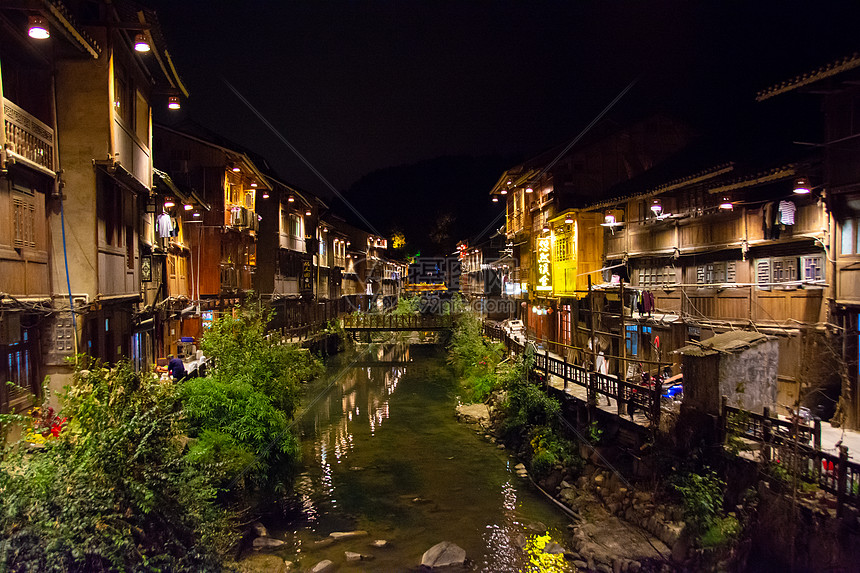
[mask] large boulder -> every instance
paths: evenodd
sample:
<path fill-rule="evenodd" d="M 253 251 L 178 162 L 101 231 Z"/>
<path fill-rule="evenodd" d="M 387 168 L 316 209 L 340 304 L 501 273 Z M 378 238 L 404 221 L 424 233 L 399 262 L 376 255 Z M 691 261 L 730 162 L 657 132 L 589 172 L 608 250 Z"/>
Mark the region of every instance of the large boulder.
<path fill-rule="evenodd" d="M 426 551 L 422 556 L 421 565 L 430 568 L 436 568 L 457 565 L 464 565 L 466 558 L 466 551 L 450 541 L 444 541 L 435 545 Z"/>
<path fill-rule="evenodd" d="M 255 550 L 260 550 L 262 549 L 279 547 L 285 544 L 285 542 L 281 540 L 276 539 L 269 537 L 258 537 L 253 540 L 252 545 Z"/>

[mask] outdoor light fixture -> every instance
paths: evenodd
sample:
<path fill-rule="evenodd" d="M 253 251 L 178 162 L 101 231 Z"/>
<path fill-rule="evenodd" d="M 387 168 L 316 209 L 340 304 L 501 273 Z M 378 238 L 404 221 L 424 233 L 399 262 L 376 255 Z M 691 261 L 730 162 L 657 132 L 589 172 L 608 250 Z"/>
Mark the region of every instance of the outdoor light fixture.
<path fill-rule="evenodd" d="M 492 198 L 492 202 L 497 202 L 499 201 L 498 197 L 494 196 Z"/>
<path fill-rule="evenodd" d="M 50 36 L 50 30 L 44 18 L 40 16 L 29 16 L 28 23 L 28 34 L 31 38 L 38 39 L 48 39 Z"/>
<path fill-rule="evenodd" d="M 526 193 L 533 193 L 533 188 L 531 187 L 526 187 L 525 192 Z"/>
<path fill-rule="evenodd" d="M 550 226 L 549 228 L 548 224 L 544 224 L 542 231 L 545 233 L 550 231 Z"/>
<path fill-rule="evenodd" d="M 166 208 L 170 208 L 175 206 L 175 202 L 171 199 L 166 199 L 164 203 L 164 207 Z"/>
<path fill-rule="evenodd" d="M 233 172 L 237 172 L 237 173 L 241 171 L 241 170 L 239 166 L 233 166 L 232 169 Z"/>
<path fill-rule="evenodd" d="M 351 242 L 350 241 L 346 241 L 346 245 L 349 246 L 351 245 Z"/>
<path fill-rule="evenodd" d="M 269 196 L 268 192 L 264 191 L 262 195 L 263 200 L 264 199 L 268 199 L 269 197 Z"/>
<path fill-rule="evenodd" d="M 288 198 L 288 202 L 292 203 L 293 202 L 296 200 L 294 198 L 291 194 Z"/>
<path fill-rule="evenodd" d="M 795 182 L 793 193 L 801 195 L 809 194 L 811 191 L 807 178 L 798 178 Z"/>
<path fill-rule="evenodd" d="M 307 210 L 306 210 L 305 214 L 306 216 L 310 216 L 312 215 L 312 211 L 309 209 Z"/>
<path fill-rule="evenodd" d="M 502 195 L 506 195 L 508 193 L 507 189 L 504 189 L 504 187 L 500 192 Z"/>
<path fill-rule="evenodd" d="M 177 96 L 169 96 L 168 104 L 168 108 L 173 110 L 180 109 L 180 104 L 179 97 Z"/>
<path fill-rule="evenodd" d="M 193 209 L 193 205 L 187 203 L 183 205 L 185 211 L 189 211 Z"/>
<path fill-rule="evenodd" d="M 250 186 L 253 188 L 255 188 L 259 185 L 255 182 L 252 182 Z"/>
<path fill-rule="evenodd" d="M 199 217 L 202 215 L 198 212 L 196 210 L 193 214 L 192 213 L 193 217 Z"/>
<path fill-rule="evenodd" d="M 729 197 L 723 197 L 719 206 L 720 209 L 725 210 L 733 210 L 733 206 L 731 202 Z"/>
<path fill-rule="evenodd" d="M 653 212 L 655 216 L 659 216 L 663 210 L 662 205 L 660 199 L 654 199 L 650 206 L 650 210 Z"/>
<path fill-rule="evenodd" d="M 604 218 L 604 223 L 601 225 L 606 226 L 613 226 L 617 224 L 616 218 L 615 215 L 610 212 L 607 212 Z"/>
<path fill-rule="evenodd" d="M 134 47 L 135 51 L 143 53 L 149 52 L 151 49 L 150 45 L 145 35 L 141 32 L 135 35 L 134 43 Z"/>
<path fill-rule="evenodd" d="M 574 221 L 571 215 L 567 215 L 564 221 L 566 225 L 567 224 L 572 224 Z"/>

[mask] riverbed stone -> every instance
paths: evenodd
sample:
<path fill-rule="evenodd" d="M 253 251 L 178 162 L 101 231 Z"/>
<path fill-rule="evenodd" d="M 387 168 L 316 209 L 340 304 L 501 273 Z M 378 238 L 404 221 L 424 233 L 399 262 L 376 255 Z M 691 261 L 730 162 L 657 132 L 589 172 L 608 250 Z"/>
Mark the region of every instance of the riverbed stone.
<path fill-rule="evenodd" d="M 252 545 L 254 550 L 258 550 L 279 547 L 285 544 L 284 541 L 269 537 L 258 537 L 253 540 Z"/>
<path fill-rule="evenodd" d="M 369 535 L 367 531 L 359 530 L 344 532 L 334 532 L 330 533 L 330 538 L 337 540 L 349 539 L 361 537 Z"/>
<path fill-rule="evenodd" d="M 466 558 L 466 553 L 464 549 L 449 541 L 444 541 L 435 545 L 426 551 L 422 556 L 421 565 L 425 567 L 434 568 L 444 567 L 456 565 L 464 565 Z"/>
<path fill-rule="evenodd" d="M 557 543 L 550 540 L 545 546 L 543 552 L 549 554 L 564 554 L 564 548 Z"/>
<path fill-rule="evenodd" d="M 389 544 L 387 540 L 382 539 L 378 539 L 378 540 L 373 541 L 370 545 L 376 548 L 384 548 L 389 546 Z"/>
<path fill-rule="evenodd" d="M 587 562 L 586 562 L 582 560 L 573 560 L 573 564 L 576 568 L 578 570 L 585 570 L 588 566 Z"/>
<path fill-rule="evenodd" d="M 317 563 L 314 567 L 309 570 L 309 573 L 327 573 L 334 570 L 334 563 L 330 560 L 326 559 Z"/>
<path fill-rule="evenodd" d="M 544 523 L 538 521 L 527 523 L 527 529 L 534 532 L 542 534 L 547 531 L 547 527 Z"/>
<path fill-rule="evenodd" d="M 253 554 L 241 560 L 238 564 L 240 573 L 282 573 L 290 569 L 281 558 L 272 554 Z"/>
<path fill-rule="evenodd" d="M 257 537 L 268 537 L 269 535 L 267 529 L 261 522 L 257 521 L 251 524 L 251 532 Z"/>

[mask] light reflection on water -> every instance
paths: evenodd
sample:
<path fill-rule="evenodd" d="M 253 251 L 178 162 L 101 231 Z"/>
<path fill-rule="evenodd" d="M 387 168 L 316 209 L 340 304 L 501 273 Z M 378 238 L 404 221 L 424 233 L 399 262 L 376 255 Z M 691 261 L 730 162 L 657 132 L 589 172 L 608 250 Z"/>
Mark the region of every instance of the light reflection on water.
<path fill-rule="evenodd" d="M 531 533 L 526 526 L 539 521 L 550 527 L 553 539 L 564 546 L 565 517 L 515 475 L 512 467 L 517 462 L 454 419 L 457 386 L 441 352 L 423 347 L 379 346 L 368 355 L 383 365 L 356 364 L 300 421 L 304 469 L 296 481 L 296 497 L 289 503 L 291 511 L 267 522 L 271 533 L 289 541 L 276 554 L 307 569 L 322 559 L 330 559 L 347 571 L 417 571 L 422 553 L 440 541 L 449 540 L 464 548 L 474 570 L 492 572 L 536 571 L 522 548 Z M 328 533 L 360 529 L 370 533 L 366 538 L 327 544 Z M 374 555 L 373 561 L 346 564 L 344 550 Z M 368 545 L 375 539 L 388 539 L 391 547 L 379 550 Z M 308 400 L 325 385 L 325 381 L 309 389 Z"/>

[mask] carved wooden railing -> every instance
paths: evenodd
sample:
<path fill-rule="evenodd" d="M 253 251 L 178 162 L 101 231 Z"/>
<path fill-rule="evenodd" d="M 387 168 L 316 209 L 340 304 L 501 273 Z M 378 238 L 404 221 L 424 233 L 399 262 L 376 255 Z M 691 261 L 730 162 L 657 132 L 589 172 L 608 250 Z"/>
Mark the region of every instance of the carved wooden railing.
<path fill-rule="evenodd" d="M 51 172 L 55 171 L 54 163 L 55 143 L 54 130 L 50 127 L 7 99 L 3 99 L 4 126 L 6 145 L 8 151 Z"/>

